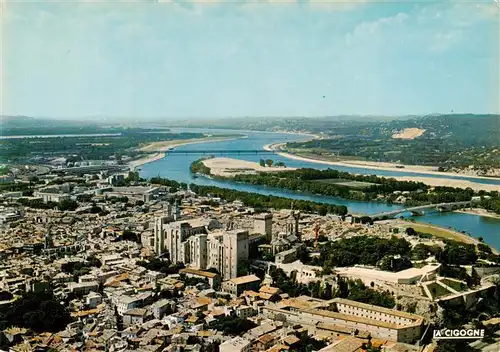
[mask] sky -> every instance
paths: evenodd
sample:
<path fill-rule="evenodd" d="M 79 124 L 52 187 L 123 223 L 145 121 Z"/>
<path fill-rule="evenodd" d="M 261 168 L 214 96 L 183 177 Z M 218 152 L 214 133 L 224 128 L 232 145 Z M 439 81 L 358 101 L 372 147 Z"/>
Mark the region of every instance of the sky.
<path fill-rule="evenodd" d="M 1 1 L 1 46 L 2 64 L 0 113 L 4 115 L 21 115 L 58 118 L 111 118 L 156 119 L 270 116 L 400 115 L 439 113 L 500 113 L 500 6 L 495 0 L 461 1 L 364 1 L 314 0 L 231 1 L 213 0 L 187 1 L 167 0 L 42 2 L 42 1 Z"/>

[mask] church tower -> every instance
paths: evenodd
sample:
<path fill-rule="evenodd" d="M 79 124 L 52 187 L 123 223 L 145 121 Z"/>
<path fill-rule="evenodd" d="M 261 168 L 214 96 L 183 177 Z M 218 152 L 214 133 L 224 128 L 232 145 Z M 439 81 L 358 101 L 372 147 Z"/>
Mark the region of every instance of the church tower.
<path fill-rule="evenodd" d="M 44 249 L 49 249 L 53 247 L 53 241 L 50 229 L 49 229 L 47 233 L 45 234 L 44 243 Z"/>
<path fill-rule="evenodd" d="M 154 252 L 159 256 L 164 253 L 165 249 L 165 232 L 163 228 L 163 218 L 161 217 L 156 217 L 154 223 Z"/>
<path fill-rule="evenodd" d="M 177 221 L 180 219 L 181 215 L 181 211 L 178 199 L 176 199 L 174 205 L 174 220 Z"/>

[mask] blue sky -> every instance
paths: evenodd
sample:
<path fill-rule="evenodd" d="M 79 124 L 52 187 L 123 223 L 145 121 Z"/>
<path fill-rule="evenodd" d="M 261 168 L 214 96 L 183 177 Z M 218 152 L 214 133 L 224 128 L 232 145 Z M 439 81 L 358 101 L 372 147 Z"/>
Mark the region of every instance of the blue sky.
<path fill-rule="evenodd" d="M 74 2 L 2 2 L 2 66 L 1 113 L 61 118 L 101 117 L 168 118 L 254 116 L 329 116 L 345 114 L 397 115 L 453 112 L 499 113 L 500 7 L 493 0 L 472 2 L 424 1 L 389 2 L 320 0 L 276 1 L 219 1 L 183 2 L 166 0 L 144 1 L 129 2 L 112 1 Z"/>

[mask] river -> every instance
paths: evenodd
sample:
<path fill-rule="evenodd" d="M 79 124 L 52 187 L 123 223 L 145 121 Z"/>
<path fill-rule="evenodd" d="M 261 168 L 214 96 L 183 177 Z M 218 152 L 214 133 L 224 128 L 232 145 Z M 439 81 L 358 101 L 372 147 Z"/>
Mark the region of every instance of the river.
<path fill-rule="evenodd" d="M 173 154 L 161 159 L 142 166 L 140 173 L 142 177 L 148 178 L 159 176 L 182 182 L 204 185 L 210 185 L 244 191 L 320 202 L 346 205 L 351 213 L 359 213 L 372 214 L 404 207 L 400 205 L 391 205 L 383 203 L 355 201 L 332 197 L 296 192 L 268 187 L 242 184 L 226 181 L 215 180 L 203 177 L 193 178 L 189 170 L 190 164 L 201 157 L 200 155 L 190 154 Z M 268 144 L 281 142 L 305 140 L 308 136 L 282 133 L 246 131 L 195 129 L 171 129 L 175 132 L 238 133 L 244 133 L 248 138 L 205 143 L 199 143 L 180 146 L 175 150 L 254 150 L 261 149 Z M 433 213 L 415 218 L 418 221 L 466 232 L 476 238 L 483 237 L 485 242 L 500 250 L 500 220 L 461 213 Z M 291 159 L 277 155 L 271 156 L 275 162 L 282 161 L 289 167 L 323 169 L 330 168 L 353 173 L 364 174 L 374 174 L 387 177 L 402 176 L 445 177 L 440 175 L 419 174 L 402 171 L 391 171 L 341 166 L 336 166 Z M 455 178 L 469 180 L 473 182 L 481 183 L 500 184 L 500 180 L 477 179 L 464 176 L 451 176 Z M 261 155 L 233 155 L 229 157 L 258 162 L 263 156 Z"/>

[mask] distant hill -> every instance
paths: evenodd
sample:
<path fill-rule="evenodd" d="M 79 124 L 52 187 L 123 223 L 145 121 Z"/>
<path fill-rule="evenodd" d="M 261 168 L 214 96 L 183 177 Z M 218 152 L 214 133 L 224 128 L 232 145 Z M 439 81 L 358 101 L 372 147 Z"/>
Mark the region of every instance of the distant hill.
<path fill-rule="evenodd" d="M 377 129 L 382 135 L 389 136 L 396 130 L 402 130 L 406 128 L 416 128 L 425 130 L 424 134 L 418 138 L 423 139 L 446 140 L 446 143 L 454 143 L 465 147 L 470 146 L 480 146 L 491 147 L 500 146 L 500 115 L 484 114 L 486 115 L 466 114 L 452 114 L 448 115 L 435 115 L 419 117 L 403 121 L 395 120 L 388 123 L 382 124 Z"/>
<path fill-rule="evenodd" d="M 302 124 L 305 130 L 322 135 L 322 139 L 306 142 L 287 144 L 291 149 L 312 149 L 328 155 L 359 158 L 367 160 L 423 165 L 441 166 L 444 170 L 455 168 L 461 169 L 472 166 L 486 170 L 484 174 L 489 170 L 500 167 L 500 115 L 484 114 L 454 114 L 450 115 L 431 115 L 415 117 L 407 119 L 395 119 L 388 121 L 339 122 L 335 123 L 323 120 L 321 125 L 304 120 Z M 496 171 L 492 170 L 491 174 L 496 176 Z"/>
<path fill-rule="evenodd" d="M 16 128 L 29 127 L 46 127 L 51 126 L 55 127 L 60 126 L 75 126 L 84 124 L 87 125 L 95 125 L 95 122 L 87 122 L 78 120 L 63 120 L 44 118 L 37 118 L 28 116 L 18 115 L 14 116 L 10 115 L 2 115 L 0 118 L 1 127 L 6 128 L 11 128 L 18 127 Z"/>
<path fill-rule="evenodd" d="M 0 135 L 4 136 L 19 135 L 46 135 L 69 134 L 80 134 L 103 133 L 103 128 L 99 126 L 94 122 L 90 122 L 70 120 L 62 120 L 42 118 L 37 118 L 26 116 L 8 116 L 4 115 L 0 117 Z"/>

